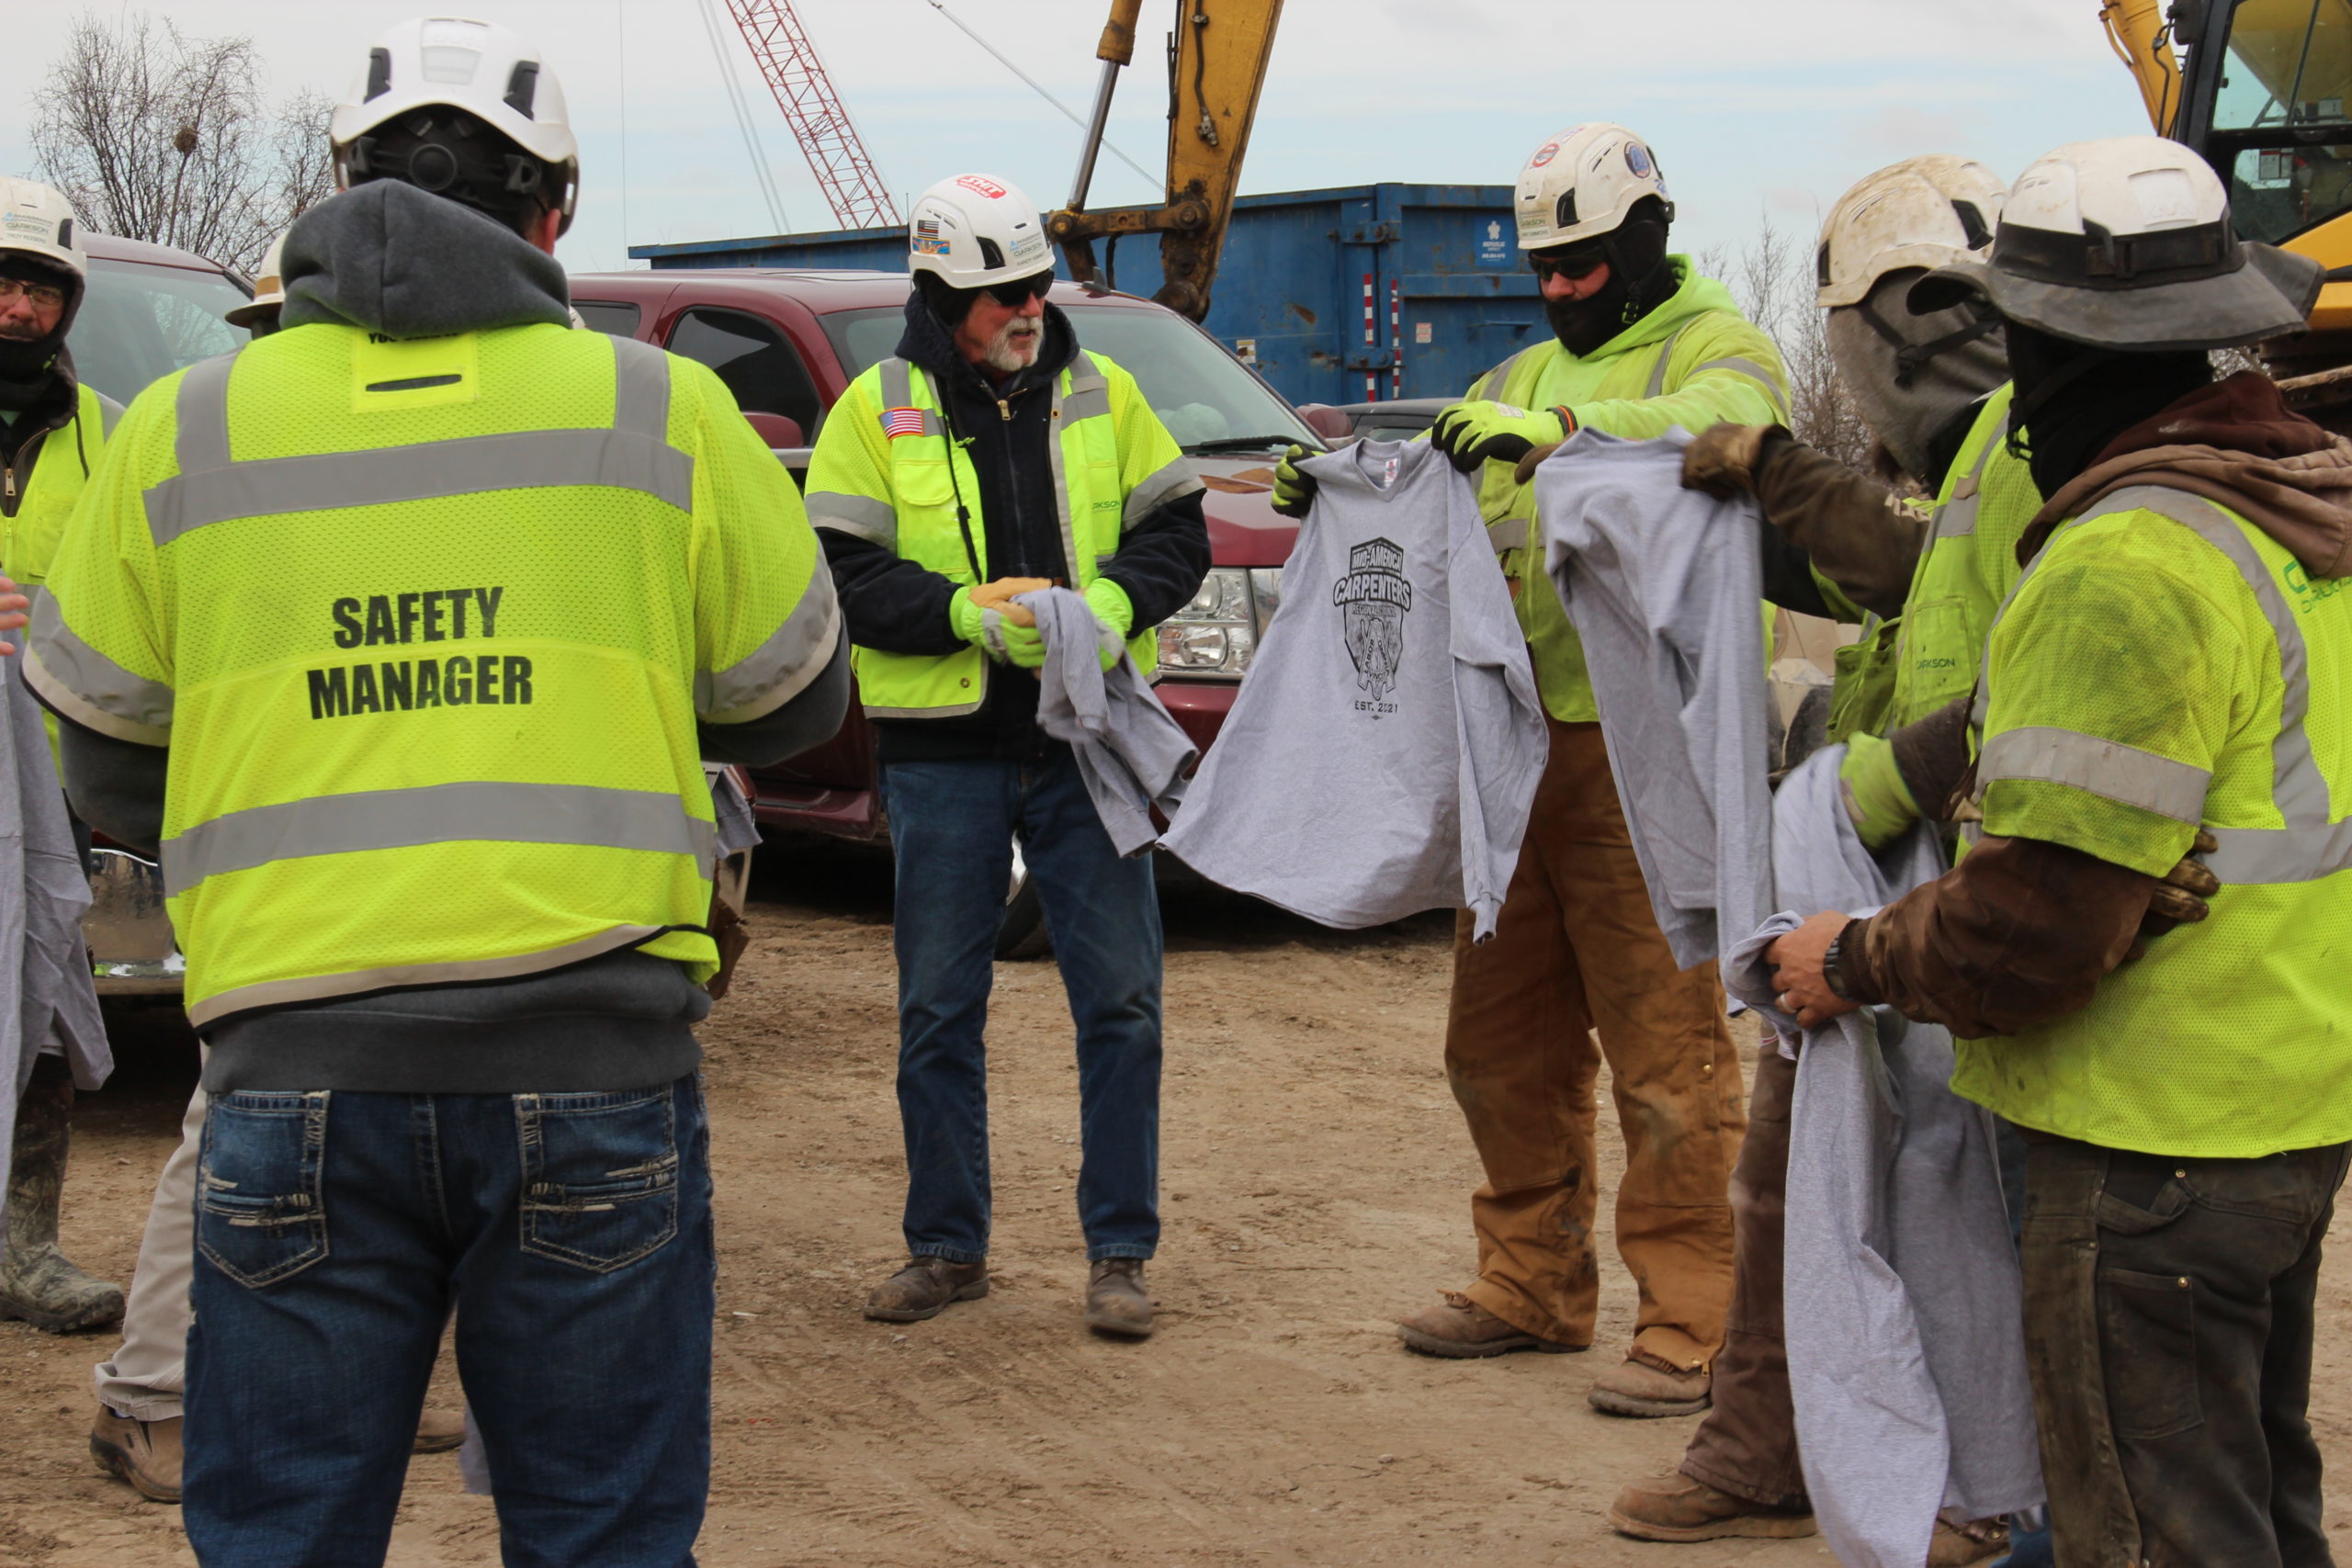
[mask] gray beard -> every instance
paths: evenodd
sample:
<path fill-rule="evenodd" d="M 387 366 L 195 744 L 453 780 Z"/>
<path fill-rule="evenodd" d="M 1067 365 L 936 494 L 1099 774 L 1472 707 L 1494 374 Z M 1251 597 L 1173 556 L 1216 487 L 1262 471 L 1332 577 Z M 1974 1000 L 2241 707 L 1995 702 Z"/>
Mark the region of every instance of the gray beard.
<path fill-rule="evenodd" d="M 1034 364 L 1042 346 L 1043 337 L 1042 321 L 1034 324 L 1034 330 L 1016 333 L 1016 328 L 1032 325 L 1023 321 L 1007 321 L 990 340 L 984 352 L 985 362 L 1000 374 L 1012 375 Z"/>

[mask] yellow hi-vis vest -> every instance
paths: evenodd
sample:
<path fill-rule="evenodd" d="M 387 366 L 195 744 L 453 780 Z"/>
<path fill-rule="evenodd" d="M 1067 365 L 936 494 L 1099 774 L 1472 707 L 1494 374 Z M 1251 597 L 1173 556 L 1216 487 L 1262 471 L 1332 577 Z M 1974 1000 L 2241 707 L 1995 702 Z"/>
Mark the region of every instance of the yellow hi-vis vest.
<path fill-rule="evenodd" d="M 2007 452 L 2007 431 L 2014 388 L 2005 383 L 1987 397 L 1946 471 L 1901 615 L 1890 621 L 1866 614 L 1859 640 L 1838 650 L 1838 678 L 1828 737 L 1833 743 L 1859 732 L 1882 736 L 1925 717 L 1971 693 L 1977 680 L 1979 658 L 1996 612 L 2019 577 L 2017 545 L 2042 504 L 2026 460 Z"/>
<path fill-rule="evenodd" d="M 932 376 L 921 367 L 895 356 L 866 369 L 846 389 L 820 433 L 807 478 L 808 505 L 813 525 L 862 537 L 967 587 L 990 581 L 978 478 L 968 454 L 949 435 Z M 1128 373 L 1109 359 L 1080 351 L 1053 381 L 1049 448 L 1064 557 L 1081 592 L 1116 552 L 1125 531 L 1163 503 L 1203 488 L 1184 457 Z M 861 700 L 868 716 L 895 719 L 951 717 L 973 713 L 985 700 L 990 665 L 978 648 L 967 646 L 948 654 L 904 654 L 854 645 L 853 654 Z M 1157 664 L 1157 627 L 1133 626 L 1128 649 L 1147 672 Z"/>
<path fill-rule="evenodd" d="M 32 449 L 29 471 L 17 468 L 9 478 L 17 493 L 0 496 L 0 571 L 28 592 L 44 583 L 67 523 L 89 478 L 98 470 L 107 440 L 124 410 L 85 383 L 78 387 L 76 412 L 71 421 L 42 434 Z"/>
<path fill-rule="evenodd" d="M 839 637 L 831 584 L 788 478 L 710 371 L 636 342 L 544 323 L 394 343 L 353 327 L 315 323 L 283 332 L 159 381 L 133 403 L 69 531 L 36 614 L 26 678 L 65 717 L 119 739 L 171 747 L 162 848 L 168 905 L 186 955 L 187 1010 L 199 1027 L 241 1010 L 410 986 L 504 979 L 634 946 L 707 978 L 718 963 L 706 923 L 715 847 L 712 798 L 697 758 L 695 721 L 744 722 L 775 710 L 821 671 Z"/>
<path fill-rule="evenodd" d="M 2222 885 L 2207 920 L 2148 939 L 2145 954 L 2108 975 L 2086 1008 L 2009 1037 L 1960 1042 L 1954 1089 L 2020 1124 L 2110 1147 L 2188 1157 L 2250 1157 L 2352 1140 L 2352 1020 L 2344 980 L 2352 929 L 2352 580 L 2311 580 L 2289 550 L 2221 505 L 2151 483 L 2117 490 L 2052 537 L 1999 614 L 1987 647 L 1978 784 L 1985 833 L 2059 842 L 2153 876 L 2171 869 L 2202 825 L 2221 842 L 2208 863 Z"/>

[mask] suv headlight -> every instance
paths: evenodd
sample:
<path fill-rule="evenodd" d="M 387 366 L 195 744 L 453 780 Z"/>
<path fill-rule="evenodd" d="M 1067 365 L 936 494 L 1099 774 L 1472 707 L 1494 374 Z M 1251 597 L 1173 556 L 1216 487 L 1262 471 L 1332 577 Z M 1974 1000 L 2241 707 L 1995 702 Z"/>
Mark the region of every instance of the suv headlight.
<path fill-rule="evenodd" d="M 1191 602 L 1159 626 L 1159 673 L 1203 677 L 1238 679 L 1247 671 L 1264 626 L 1279 602 L 1281 569 L 1213 568 Z"/>

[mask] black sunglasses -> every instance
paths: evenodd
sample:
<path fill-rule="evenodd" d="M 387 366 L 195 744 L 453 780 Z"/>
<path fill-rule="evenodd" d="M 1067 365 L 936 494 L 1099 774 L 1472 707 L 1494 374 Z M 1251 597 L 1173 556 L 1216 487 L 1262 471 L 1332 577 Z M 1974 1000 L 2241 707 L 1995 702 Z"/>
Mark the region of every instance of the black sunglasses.
<path fill-rule="evenodd" d="M 1530 253 L 1529 261 L 1540 282 L 1556 275 L 1573 281 L 1587 276 L 1605 263 L 1606 255 L 1597 248 L 1589 252 L 1573 251 L 1564 254 Z"/>
<path fill-rule="evenodd" d="M 1025 278 L 987 287 L 986 291 L 1003 308 L 1018 310 L 1033 297 L 1044 298 L 1057 280 L 1051 271 Z"/>

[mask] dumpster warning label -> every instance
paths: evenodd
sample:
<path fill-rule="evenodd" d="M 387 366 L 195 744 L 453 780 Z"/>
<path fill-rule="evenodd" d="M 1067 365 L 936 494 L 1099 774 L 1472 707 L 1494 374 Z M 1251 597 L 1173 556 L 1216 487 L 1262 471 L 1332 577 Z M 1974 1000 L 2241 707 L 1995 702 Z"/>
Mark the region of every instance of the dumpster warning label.
<path fill-rule="evenodd" d="M 1477 265 L 1483 267 L 1506 268 L 1511 265 L 1510 238 L 1501 220 L 1488 220 L 1480 229 L 1477 238 Z"/>

